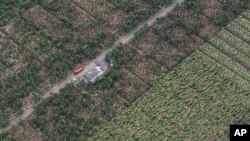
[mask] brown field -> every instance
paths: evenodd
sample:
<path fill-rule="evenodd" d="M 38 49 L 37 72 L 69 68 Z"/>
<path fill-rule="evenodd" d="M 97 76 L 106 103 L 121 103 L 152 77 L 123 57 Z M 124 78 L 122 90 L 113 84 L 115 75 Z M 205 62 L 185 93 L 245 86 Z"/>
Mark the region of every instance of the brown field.
<path fill-rule="evenodd" d="M 115 83 L 114 86 L 118 89 L 118 93 L 122 96 L 126 98 L 128 101 L 132 101 L 138 98 L 140 95 L 141 94 L 146 91 L 149 87 L 146 83 L 139 79 L 138 76 L 137 76 L 133 74 L 127 70 L 126 69 L 122 69 L 122 78 Z"/>

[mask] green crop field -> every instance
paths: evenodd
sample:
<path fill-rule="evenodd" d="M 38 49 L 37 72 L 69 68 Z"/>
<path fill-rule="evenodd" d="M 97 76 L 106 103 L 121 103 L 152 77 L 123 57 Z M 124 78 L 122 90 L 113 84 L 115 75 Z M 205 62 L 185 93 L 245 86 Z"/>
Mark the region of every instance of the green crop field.
<path fill-rule="evenodd" d="M 137 100 L 135 104 L 121 113 L 110 122 L 104 125 L 90 140 L 107 141 L 112 140 L 114 141 L 125 140 L 228 140 L 229 125 L 234 123 L 245 124 L 250 122 L 250 105 L 249 101 L 250 97 L 250 83 L 236 75 L 202 53 L 200 52 L 195 52 L 177 67 L 167 74 L 163 79 L 158 81 L 154 87 L 150 91 L 148 95 Z"/>
<path fill-rule="evenodd" d="M 229 69 L 243 78 L 248 81 L 250 81 L 250 52 L 249 43 L 246 39 L 249 37 L 245 35 L 244 37 L 245 33 L 250 33 L 246 28 L 238 28 L 243 25 L 241 21 L 245 21 L 244 27 L 245 26 L 249 26 L 250 24 L 247 20 L 241 16 L 237 17 L 234 21 L 227 25 L 225 29 L 221 30 L 218 34 L 218 35 L 209 40 L 207 44 L 203 45 L 199 50 L 206 54 L 208 56 L 212 58 L 217 61 L 225 67 Z M 245 12 L 241 15 L 243 15 L 248 12 Z M 233 31 L 235 32 L 230 32 Z"/>
<path fill-rule="evenodd" d="M 250 55 L 249 53 L 250 45 L 247 40 L 248 36 L 242 36 L 246 33 L 250 33 L 247 28 L 250 24 L 246 18 L 240 16 L 230 23 L 215 36 L 211 38 L 194 53 L 186 59 L 155 84 L 146 96 L 140 98 L 129 108 L 125 110 L 106 124 L 92 137 L 88 140 L 98 140 L 102 141 L 115 140 L 194 140 L 228 140 L 229 128 L 229 124 L 250 124 L 250 108 L 250 70 L 249 66 L 250 60 Z M 241 15 L 246 15 L 247 11 Z"/>

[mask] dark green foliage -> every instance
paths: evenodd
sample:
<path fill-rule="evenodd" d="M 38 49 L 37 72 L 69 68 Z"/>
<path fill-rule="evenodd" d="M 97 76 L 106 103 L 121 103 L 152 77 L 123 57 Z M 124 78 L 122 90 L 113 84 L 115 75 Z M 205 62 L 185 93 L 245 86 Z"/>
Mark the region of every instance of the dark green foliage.
<path fill-rule="evenodd" d="M 40 53 L 40 52 L 43 53 L 48 53 L 52 50 L 49 48 L 51 46 L 50 41 L 48 36 L 44 35 L 38 40 L 38 41 L 35 47 L 35 50 Z"/>
<path fill-rule="evenodd" d="M 112 68 L 112 69 L 109 70 L 107 74 L 103 76 L 98 80 L 97 81 L 94 85 L 95 89 L 103 89 L 112 88 L 113 85 L 115 81 L 119 79 L 121 76 L 121 72 L 118 70 Z"/>
<path fill-rule="evenodd" d="M 75 58 L 73 59 L 77 62 L 81 62 L 82 60 L 87 58 L 88 59 L 93 59 L 97 53 L 90 47 L 87 45 L 83 45 L 85 46 L 77 46 L 75 47 L 71 50 L 70 50 L 69 54 L 73 55 L 70 57 Z"/>
<path fill-rule="evenodd" d="M 220 26 L 224 26 L 229 22 L 229 18 L 227 13 L 224 12 L 220 14 L 215 16 L 215 18 L 214 16 L 212 20 L 215 25 Z"/>
<path fill-rule="evenodd" d="M 47 122 L 45 118 L 41 116 L 39 117 L 35 117 L 31 118 L 29 122 L 30 126 L 34 128 L 38 128 L 42 130 L 45 130 L 47 125 Z"/>
<path fill-rule="evenodd" d="M 234 15 L 236 16 L 245 10 L 250 7 L 249 0 L 244 0 L 232 1 L 224 0 L 222 3 L 222 9 L 230 15 Z"/>
<path fill-rule="evenodd" d="M 105 33 L 105 32 L 101 30 L 97 30 L 99 31 L 96 31 L 94 35 L 90 38 L 87 40 L 87 44 L 93 48 L 95 48 L 97 45 L 98 47 L 98 45 L 102 38 L 103 39 L 104 38 L 106 34 Z"/>
<path fill-rule="evenodd" d="M 0 141 L 17 141 L 11 137 L 8 133 L 0 133 Z"/>
<path fill-rule="evenodd" d="M 22 105 L 22 103 L 21 99 L 28 95 L 31 91 L 35 90 L 35 89 L 37 85 L 41 80 L 41 75 L 40 77 L 38 73 L 37 75 L 37 70 L 40 68 L 38 64 L 33 63 L 27 65 L 22 68 L 21 72 L 16 75 L 11 76 L 1 81 L 0 85 L 2 85 L 3 89 L 0 90 L 1 93 L 5 93 L 4 94 L 0 103 L 0 109 L 8 108 L 12 108 L 15 111 L 19 110 Z"/>
<path fill-rule="evenodd" d="M 67 50 L 60 52 L 53 52 L 45 62 L 45 64 L 46 70 L 50 77 L 50 80 L 53 82 L 60 80 L 64 76 L 74 67 L 76 63 L 82 63 L 80 62 L 84 59 L 90 59 L 94 58 L 97 53 L 98 52 L 95 52 L 93 48 L 92 48 L 87 45 L 83 46 L 78 46 L 71 50 Z"/>
<path fill-rule="evenodd" d="M 20 13 L 21 12 L 28 8 L 31 4 L 32 3 L 28 0 L 27 1 L 15 0 L 1 0 L 0 5 L 0 27 L 7 24 L 11 19 L 15 19 Z M 20 9 L 17 9 L 18 8 Z"/>
<path fill-rule="evenodd" d="M 216 25 L 220 26 L 224 26 L 230 21 L 230 17 L 235 17 L 239 15 L 239 14 L 245 10 L 250 7 L 250 5 L 249 0 L 245 0 L 231 1 L 224 0 L 222 3 L 222 6 L 223 12 L 219 14 L 212 18 L 212 22 Z"/>
<path fill-rule="evenodd" d="M 146 1 L 148 5 L 143 8 L 141 8 L 141 6 L 142 0 L 137 0 L 133 1 L 125 1 L 121 2 L 119 1 L 115 1 L 114 5 L 119 9 L 121 9 L 125 11 L 127 13 L 128 17 L 121 23 L 119 27 L 120 31 L 125 32 L 127 32 L 135 27 L 139 22 L 144 20 L 150 16 L 156 11 L 163 6 L 168 4 L 172 3 L 173 0 L 144 0 Z"/>
<path fill-rule="evenodd" d="M 172 0 L 145 0 L 146 2 L 150 4 L 153 8 L 158 8 L 163 6 L 164 5 L 168 5 L 172 3 L 174 1 Z"/>
<path fill-rule="evenodd" d="M 65 76 L 66 73 L 73 68 L 74 64 L 74 60 L 71 59 L 71 54 L 60 52 L 53 52 L 45 62 L 45 66 L 48 74 L 50 77 L 52 82 L 54 82 L 58 80 L 64 76 Z"/>
<path fill-rule="evenodd" d="M 201 25 L 198 23 L 196 24 L 188 25 L 187 23 L 185 27 L 187 34 L 198 34 L 199 32 L 200 27 L 201 29 Z"/>
<path fill-rule="evenodd" d="M 53 46 L 57 47 L 59 49 L 63 49 L 64 45 L 70 42 L 71 42 L 71 41 L 73 38 L 73 33 L 72 32 L 68 30 L 65 36 L 61 37 L 54 37 L 52 38 L 52 42 Z"/>
<path fill-rule="evenodd" d="M 154 28 L 154 32 L 157 34 L 159 39 L 161 40 L 166 38 L 167 36 L 168 38 L 168 33 L 164 31 L 166 30 L 162 29 L 164 28 L 158 25 L 157 24 Z M 166 34 L 165 35 L 165 33 L 166 33 Z"/>
<path fill-rule="evenodd" d="M 32 127 L 36 129 L 40 129 L 45 135 L 49 139 L 53 139 L 52 135 L 58 135 L 57 139 L 63 140 L 78 141 L 81 134 L 86 138 L 92 135 L 97 130 L 92 127 L 98 126 L 106 119 L 108 120 L 114 116 L 115 112 L 112 107 L 115 99 L 118 92 L 114 90 L 107 93 L 102 93 L 100 96 L 100 101 L 101 107 L 97 107 L 92 99 L 92 92 L 95 93 L 99 89 L 104 89 L 110 87 L 121 75 L 119 71 L 112 68 L 105 77 L 100 79 L 96 84 L 92 85 L 87 85 L 82 82 L 74 86 L 70 84 L 61 90 L 59 95 L 55 95 L 38 104 L 35 108 L 34 115 L 29 122 Z M 99 87 L 101 83 L 106 83 L 108 79 L 112 79 L 112 83 L 101 85 L 104 87 Z M 83 114 L 88 114 L 87 119 L 83 117 Z M 51 128 L 47 129 L 48 124 L 53 125 Z M 48 115 L 48 110 L 51 112 Z"/>
<path fill-rule="evenodd" d="M 77 126 L 75 123 L 63 122 L 59 125 L 58 129 L 59 127 L 58 131 L 60 135 L 61 133 L 61 136 L 62 140 L 73 141 L 77 141 L 79 140 L 80 132 L 78 131 Z"/>
<path fill-rule="evenodd" d="M 145 32 L 146 34 L 148 30 L 149 32 L 149 28 L 150 29 L 148 25 L 144 25 L 144 27 L 142 29 L 135 33 L 135 39 L 133 40 L 137 41 L 135 40 L 142 38 L 140 37 L 144 36 Z"/>
<path fill-rule="evenodd" d="M 106 60 L 112 60 L 114 61 L 114 65 L 115 67 L 118 66 L 118 67 L 124 64 L 126 64 L 126 62 L 131 61 L 133 59 L 133 55 L 131 54 L 124 54 L 124 52 L 122 50 L 125 48 L 121 45 L 119 45 L 109 53 L 106 58 L 108 59 Z M 131 50 L 133 50 L 132 48 Z"/>
<path fill-rule="evenodd" d="M 195 0 L 188 0 L 183 3 L 184 8 L 188 9 L 192 9 L 192 13 L 195 14 L 200 14 L 202 11 L 204 7 L 204 6 Z"/>
<path fill-rule="evenodd" d="M 0 110 L 1 114 L 0 121 L 0 126 L 3 127 L 4 127 L 8 125 L 9 119 L 10 114 L 6 112 L 6 111 L 3 106 L 2 108 L 1 106 Z"/>
<path fill-rule="evenodd" d="M 35 108 L 35 113 L 34 118 L 33 116 L 29 122 L 29 123 L 33 128 L 37 128 L 43 131 L 48 134 L 53 134 L 56 132 L 60 135 L 60 139 L 64 140 L 75 141 L 79 140 L 80 131 L 83 131 L 81 130 L 79 125 L 84 123 L 83 117 L 80 117 L 78 114 L 80 113 L 80 109 L 85 108 L 91 107 L 91 99 L 89 95 L 89 93 L 82 92 L 77 94 L 75 90 L 74 92 L 74 86 L 72 85 L 68 85 L 63 89 L 61 90 L 59 95 L 55 95 L 44 101 L 37 106 Z M 45 115 L 48 109 L 45 108 L 50 105 L 52 112 L 48 119 Z M 50 130 L 45 128 L 49 123 L 58 125 L 58 127 L 53 127 L 51 131 Z"/>
<path fill-rule="evenodd" d="M 141 10 L 137 10 L 137 11 L 132 13 L 132 11 L 125 20 L 121 23 L 120 27 L 119 27 L 121 31 L 126 32 L 127 32 L 132 29 L 141 21 L 145 19 L 151 15 L 152 13 L 153 12 L 148 9 L 139 9 Z"/>

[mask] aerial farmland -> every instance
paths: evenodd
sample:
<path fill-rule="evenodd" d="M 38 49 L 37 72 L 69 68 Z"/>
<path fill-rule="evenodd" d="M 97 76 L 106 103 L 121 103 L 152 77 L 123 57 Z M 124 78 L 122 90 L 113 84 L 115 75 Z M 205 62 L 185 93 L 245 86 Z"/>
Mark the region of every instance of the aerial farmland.
<path fill-rule="evenodd" d="M 26 0 L 22 1 L 8 0 L 0 3 L 0 141 L 52 141 L 63 140 L 68 141 L 91 140 L 105 141 L 116 140 L 149 140 L 229 140 L 229 124 L 250 124 L 250 100 L 249 95 L 250 89 L 250 2 L 246 0 L 107 0 Z M 196 134 L 194 130 L 201 131 Z"/>

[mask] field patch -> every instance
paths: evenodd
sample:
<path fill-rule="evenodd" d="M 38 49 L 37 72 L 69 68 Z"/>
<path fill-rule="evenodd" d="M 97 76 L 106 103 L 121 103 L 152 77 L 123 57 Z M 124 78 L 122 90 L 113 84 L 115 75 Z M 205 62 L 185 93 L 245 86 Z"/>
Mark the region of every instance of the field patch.
<path fill-rule="evenodd" d="M 20 67 L 22 64 L 22 59 L 21 48 L 8 38 L 1 32 L 0 33 L 0 53 L 1 51 L 0 58 L 0 78 L 5 77 L 12 73 L 16 72 Z"/>
<path fill-rule="evenodd" d="M 140 98 L 133 106 L 124 111 L 109 123 L 103 126 L 101 130 L 89 140 L 116 140 L 120 139 L 159 140 L 163 139 L 176 140 L 188 139 L 197 140 L 213 139 L 214 140 L 227 140 L 228 138 L 229 124 L 237 123 L 241 124 L 249 122 L 248 120 L 250 104 L 247 100 L 249 97 L 248 92 L 250 83 L 243 80 L 207 57 L 200 53 L 196 52 L 168 74 L 153 87 L 148 96 Z M 194 132 L 198 130 L 200 132 Z"/>
<path fill-rule="evenodd" d="M 49 13 L 40 6 L 35 6 L 26 11 L 25 15 L 27 15 L 34 24 L 39 28 L 43 30 L 49 34 L 54 35 L 52 36 L 60 37 L 64 36 L 65 32 L 63 29 L 60 29 L 59 31 L 60 26 L 62 26 L 62 23 L 55 17 Z"/>
<path fill-rule="evenodd" d="M 127 101 L 132 101 L 138 98 L 141 94 L 147 90 L 149 86 L 146 84 L 136 76 L 132 74 L 132 73 L 125 69 L 122 70 L 123 74 L 121 75 L 124 76 L 113 85 L 118 88 L 119 93 L 127 99 L 129 100 Z"/>

